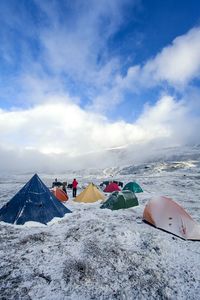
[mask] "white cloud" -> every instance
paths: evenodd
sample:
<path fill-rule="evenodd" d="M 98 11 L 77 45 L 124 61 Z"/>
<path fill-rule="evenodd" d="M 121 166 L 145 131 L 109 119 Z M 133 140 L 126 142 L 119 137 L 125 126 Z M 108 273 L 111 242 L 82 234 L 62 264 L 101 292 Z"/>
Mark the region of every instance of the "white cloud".
<path fill-rule="evenodd" d="M 19 59 L 19 69 L 16 77 L 9 74 L 9 82 L 6 77 L 6 84 L 2 83 L 1 90 L 4 95 L 4 101 L 10 105 L 21 106 L 44 102 L 47 96 L 54 94 L 59 96 L 65 92 L 78 95 L 82 95 L 83 102 L 88 102 L 97 95 L 101 94 L 107 89 L 112 87 L 115 75 L 120 69 L 119 57 L 110 57 L 107 47 L 108 39 L 113 36 L 125 21 L 124 14 L 129 4 L 132 7 L 137 5 L 138 0 L 130 1 L 131 0 L 92 1 L 77 1 L 57 3 L 56 1 L 42 1 L 34 0 L 35 8 L 39 11 L 38 16 L 42 15 L 42 19 L 37 26 L 34 24 L 35 19 L 30 17 L 29 11 L 27 11 L 23 5 L 14 13 L 12 6 L 6 12 L 10 11 L 9 18 L 4 17 L 7 31 L 3 45 L 3 51 L 11 60 L 13 64 Z M 22 36 L 18 44 L 20 57 L 16 57 L 14 42 L 14 36 L 8 33 L 16 30 L 9 30 L 19 28 Z"/>
<path fill-rule="evenodd" d="M 200 76 L 200 27 L 191 30 L 186 34 L 182 36 L 177 37 L 170 46 L 165 47 L 155 58 L 151 60 L 144 66 L 143 71 L 145 75 L 147 74 L 149 78 L 152 78 L 157 81 L 164 80 L 168 81 L 171 85 L 183 85 L 188 84 L 190 80 Z"/>
<path fill-rule="evenodd" d="M 134 65 L 129 68 L 125 77 L 120 76 L 120 67 L 118 58 L 109 57 L 106 49 L 108 38 L 117 31 L 124 20 L 122 8 L 124 1 L 116 1 L 105 1 L 73 2 L 73 13 L 67 16 L 63 26 L 61 14 L 57 11 L 58 7 L 55 1 L 50 1 L 50 5 L 42 1 L 35 1 L 47 17 L 48 26 L 34 29 L 34 35 L 39 36 L 41 51 L 35 62 L 28 48 L 24 53 L 23 66 L 16 80 L 18 84 L 14 85 L 14 92 L 11 102 L 16 105 L 15 99 L 19 100 L 24 108 L 8 110 L 0 109 L 0 145 L 4 160 L 4 164 L 19 166 L 16 160 L 26 158 L 28 166 L 40 165 L 48 166 L 49 156 L 53 162 L 60 157 L 69 163 L 69 158 L 76 157 L 84 153 L 91 153 L 130 144 L 144 145 L 165 139 L 169 145 L 198 141 L 195 130 L 199 125 L 199 117 L 194 114 L 194 104 L 190 99 L 200 99 L 196 92 L 190 97 L 191 93 L 179 101 L 169 96 L 164 96 L 155 104 L 151 106 L 146 105 L 143 112 L 133 124 L 125 121 L 110 122 L 104 113 L 112 107 L 116 106 L 122 101 L 126 91 L 139 92 L 146 88 L 152 87 L 158 87 L 164 82 L 177 88 L 187 87 L 194 78 L 199 78 L 200 72 L 200 28 L 194 28 L 184 35 L 176 38 L 172 43 L 143 65 Z M 83 94 L 82 98 L 68 96 L 73 85 L 75 90 L 80 88 L 76 95 Z M 80 107 L 85 104 L 84 93 L 94 102 L 90 106 Z M 98 57 L 101 57 L 102 61 L 98 63 Z M 15 87 L 20 87 L 20 93 Z M 21 23 L 18 18 L 16 24 Z M 135 106 L 133 97 L 133 111 Z M 131 2 L 127 0 L 125 4 Z"/>
<path fill-rule="evenodd" d="M 184 144 L 191 139 L 193 135 L 194 138 L 195 130 L 195 125 L 197 121 L 194 117 L 194 120 L 190 114 L 190 106 L 184 101 L 176 101 L 170 96 L 164 96 L 153 106 L 149 106 L 147 105 L 143 113 L 137 121 L 136 123 L 138 127 L 142 130 L 145 138 L 152 140 L 158 138 L 163 138 L 167 140 L 171 144 L 175 143 L 180 144 Z"/>
<path fill-rule="evenodd" d="M 167 46 L 159 53 L 153 58 L 147 61 L 144 66 L 140 65 L 133 66 L 128 69 L 127 75 L 123 78 L 118 76 L 117 81 L 122 90 L 126 88 L 136 90 L 147 87 L 146 88 L 158 85 L 165 81 L 170 85 L 176 88 L 180 88 L 187 87 L 193 79 L 200 77 L 200 27 L 196 27 L 198 28 L 194 28 L 184 35 L 178 37 L 173 41 L 171 45 Z"/>
<path fill-rule="evenodd" d="M 162 139 L 168 145 L 181 144 L 198 141 L 196 134 L 196 127 L 200 125 L 199 119 L 190 115 L 190 107 L 183 101 L 177 101 L 169 96 L 164 96 L 153 106 L 146 106 L 143 113 L 135 123 L 131 124 L 124 121 L 111 123 L 102 115 L 85 111 L 68 99 L 64 103 L 63 99 L 51 99 L 51 102 L 36 106 L 28 110 L 8 111 L 0 110 L 0 133 L 1 147 L 10 151 L 16 149 L 19 156 L 20 151 L 29 153 L 24 156 L 33 161 L 42 160 L 38 153 L 53 155 L 54 159 L 59 154 L 64 155 L 65 160 L 69 162 L 69 159 L 90 152 L 100 152 L 106 149 L 132 144 L 138 145 L 153 144 Z M 47 163 L 49 156 L 45 156 Z"/>
<path fill-rule="evenodd" d="M 129 68 L 125 77 L 119 75 L 122 67 L 119 57 L 109 57 L 107 43 L 109 38 L 118 31 L 120 27 L 126 20 L 124 16 L 125 8 L 133 1 L 92 1 L 67 3 L 65 9 L 66 15 L 62 14 L 60 7 L 55 1 L 46 2 L 34 0 L 44 18 L 45 22 L 34 28 L 32 39 L 36 38 L 40 50 L 36 60 L 33 59 L 30 46 L 25 41 L 20 44 L 23 54 L 22 69 L 18 76 L 8 90 L 12 90 L 12 94 L 5 95 L 6 101 L 15 103 L 15 105 L 26 103 L 40 103 L 46 101 L 46 97 L 54 95 L 62 96 L 65 92 L 73 94 L 82 95 L 81 101 L 90 105 L 91 110 L 105 112 L 108 106 L 107 102 L 111 106 L 116 106 L 124 100 L 125 91 L 128 90 L 134 94 L 152 86 L 157 87 L 164 82 L 179 88 L 187 86 L 193 78 L 198 78 L 200 73 L 200 27 L 191 30 L 186 34 L 178 37 L 153 58 L 149 60 L 143 65 L 134 65 Z M 19 16 L 15 16 L 15 21 L 9 20 L 10 28 L 20 24 L 20 29 L 28 17 L 28 13 L 20 22 Z M 25 36 L 31 36 L 30 26 L 34 24 L 32 19 L 28 28 L 24 28 Z M 7 93 L 2 85 L 2 92 Z M 135 6 L 140 2 L 134 0 Z M 8 46 L 3 50 L 8 50 Z"/>
<path fill-rule="evenodd" d="M 127 89 L 133 93 L 142 93 L 143 90 L 153 87 L 159 88 L 164 82 L 180 91 L 184 91 L 189 87 L 192 80 L 200 78 L 200 27 L 191 29 L 187 34 L 175 38 L 171 45 L 167 46 L 153 58 L 148 60 L 144 65 L 136 65 L 129 67 L 126 76 L 123 77 L 116 73 L 112 80 L 112 87 L 109 87 L 102 91 L 102 93 L 95 97 L 92 104 L 93 109 L 105 111 L 108 100 L 111 106 L 115 105 L 115 106 L 124 101 L 124 93 Z"/>
<path fill-rule="evenodd" d="M 68 13 L 65 18 L 65 25 L 63 25 L 62 18 L 58 18 L 61 14 L 57 5 L 47 5 L 38 0 L 37 3 L 48 18 L 50 22 L 50 27 L 43 28 L 39 34 L 41 44 L 43 47 L 43 59 L 53 71 L 58 74 L 65 72 L 67 76 L 86 83 L 99 86 L 109 82 L 113 72 L 119 67 L 117 58 L 114 59 L 107 56 L 107 49 L 106 44 L 109 37 L 117 31 L 120 25 L 124 22 L 123 15 L 123 7 L 129 4 L 130 0 L 123 1 L 113 0 L 109 1 L 88 1 L 87 2 L 77 1 L 72 4 L 73 9 L 70 16 Z"/>

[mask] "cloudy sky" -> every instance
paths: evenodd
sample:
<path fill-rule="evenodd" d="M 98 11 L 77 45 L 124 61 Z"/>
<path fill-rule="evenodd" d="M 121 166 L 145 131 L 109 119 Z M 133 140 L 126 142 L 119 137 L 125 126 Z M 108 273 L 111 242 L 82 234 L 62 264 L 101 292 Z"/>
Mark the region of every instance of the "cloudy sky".
<path fill-rule="evenodd" d="M 72 0 L 0 0 L 0 151 L 3 169 L 9 168 L 10 164 L 17 166 L 16 161 L 25 158 L 39 165 L 45 158 L 62 155 L 73 158 L 81 155 L 129 145 L 151 145 L 163 139 L 170 146 L 200 143 L 199 129 L 200 121 L 200 2 L 195 0 L 170 0 L 166 1 L 150 0 Z"/>

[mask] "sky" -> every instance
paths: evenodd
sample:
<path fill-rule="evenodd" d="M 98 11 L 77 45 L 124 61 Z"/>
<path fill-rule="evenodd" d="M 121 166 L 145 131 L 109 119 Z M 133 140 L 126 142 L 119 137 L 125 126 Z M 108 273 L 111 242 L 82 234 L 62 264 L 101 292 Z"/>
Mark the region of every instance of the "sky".
<path fill-rule="evenodd" d="M 23 156 L 40 166 L 45 157 L 64 155 L 68 158 L 131 145 L 139 146 L 158 145 L 161 140 L 169 146 L 179 146 L 200 143 L 200 136 L 197 130 L 200 124 L 200 2 L 196 0 L 169 0 L 165 1 L 153 0 L 86 0 L 56 0 L 0 0 L 0 152 L 5 170 L 15 160 L 23 161 Z"/>

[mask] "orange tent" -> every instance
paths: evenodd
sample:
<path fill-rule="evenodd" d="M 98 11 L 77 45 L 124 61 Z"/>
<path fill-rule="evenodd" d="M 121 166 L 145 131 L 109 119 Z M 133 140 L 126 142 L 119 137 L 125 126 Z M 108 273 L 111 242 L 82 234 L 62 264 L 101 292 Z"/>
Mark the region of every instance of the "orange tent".
<path fill-rule="evenodd" d="M 195 240 L 200 240 L 200 226 L 181 206 L 171 199 L 167 197 L 162 196 L 160 197 L 154 198 L 149 201 L 146 206 L 143 213 L 143 219 L 156 227 L 162 229 L 180 237 L 184 239 Z"/>
<path fill-rule="evenodd" d="M 61 189 L 57 187 L 55 187 L 51 190 L 54 195 L 58 200 L 62 202 L 66 202 L 68 199 L 68 195 Z"/>

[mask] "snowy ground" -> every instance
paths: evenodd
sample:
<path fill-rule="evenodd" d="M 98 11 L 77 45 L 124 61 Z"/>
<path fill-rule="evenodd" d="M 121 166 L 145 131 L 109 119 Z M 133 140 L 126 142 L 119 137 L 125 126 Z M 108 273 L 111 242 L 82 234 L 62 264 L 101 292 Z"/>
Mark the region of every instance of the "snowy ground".
<path fill-rule="evenodd" d="M 138 194 L 140 207 L 116 211 L 100 210 L 100 203 L 90 204 L 82 204 L 76 203 L 71 200 L 65 205 L 74 212 L 46 226 L 28 224 L 24 226 L 14 226 L 0 223 L 0 299 L 89 299 L 199 299 L 200 291 L 200 242 L 186 241 L 150 226 L 142 221 L 142 215 L 145 203 L 154 195 L 163 195 L 171 197 L 181 205 L 200 223 L 200 160 L 188 160 L 176 162 L 159 162 L 117 169 L 99 170 L 76 175 L 81 185 L 91 181 L 98 183 L 108 178 L 111 172 L 115 179 L 124 181 L 135 180 L 143 187 L 144 193 Z M 0 176 L 0 207 L 6 202 L 30 179 L 31 175 Z M 55 175 L 39 174 L 40 178 L 49 186 L 56 176 L 60 180 L 71 180 L 75 175 Z"/>

